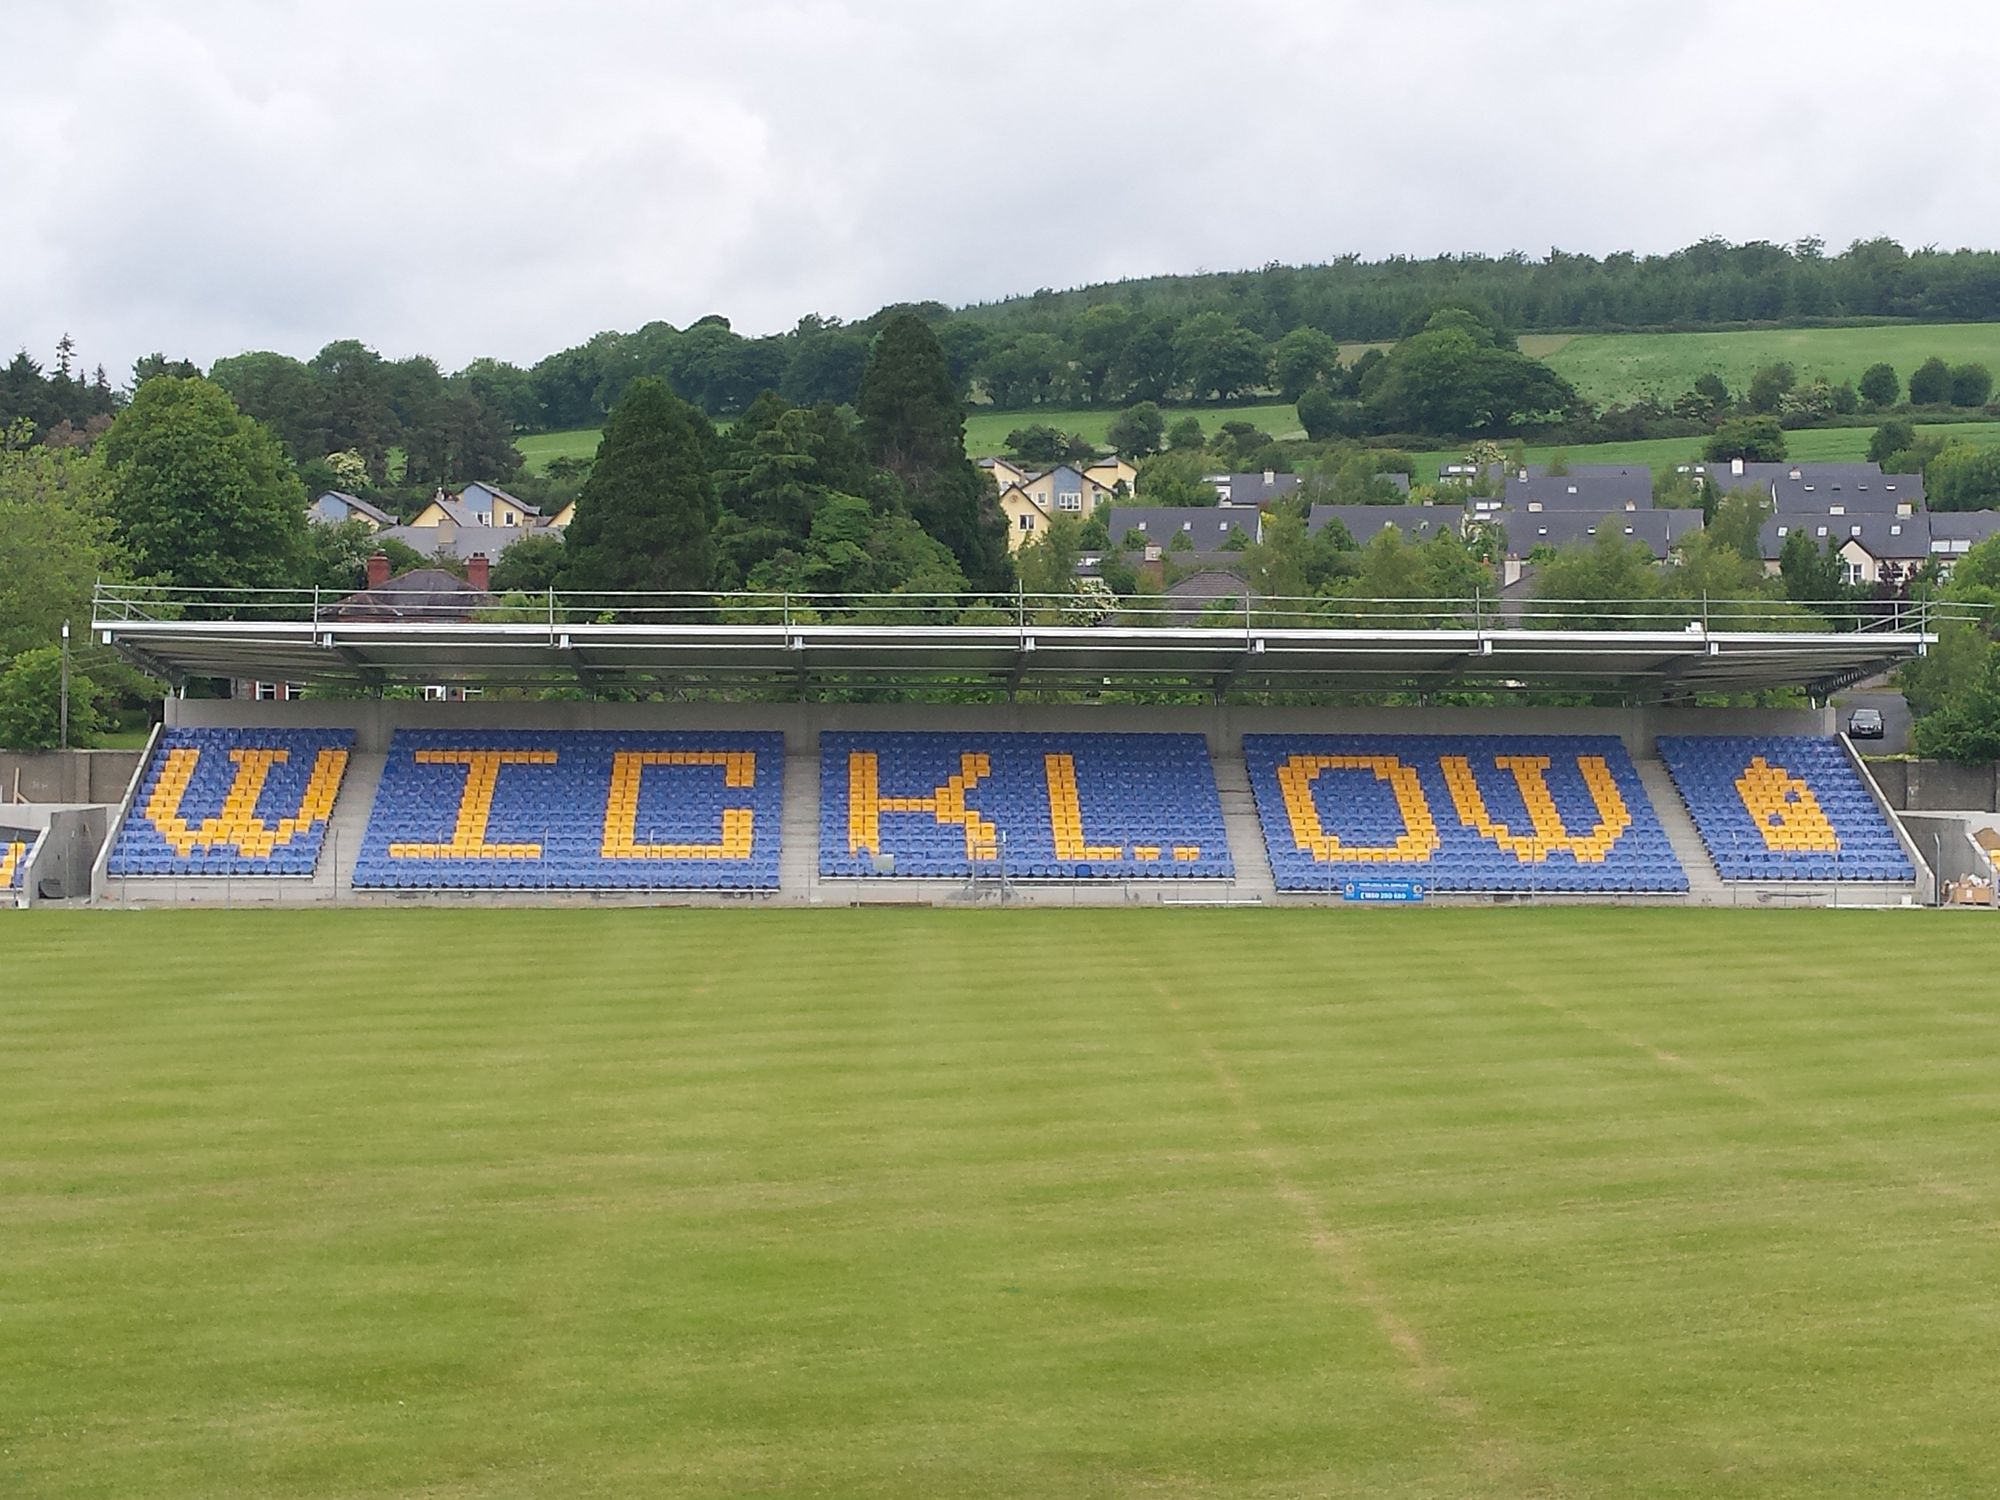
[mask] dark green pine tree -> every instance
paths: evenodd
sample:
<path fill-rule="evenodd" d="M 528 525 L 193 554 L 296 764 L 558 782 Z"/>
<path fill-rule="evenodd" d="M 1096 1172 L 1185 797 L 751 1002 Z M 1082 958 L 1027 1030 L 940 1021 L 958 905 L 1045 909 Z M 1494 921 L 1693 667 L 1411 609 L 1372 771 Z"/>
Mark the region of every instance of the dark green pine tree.
<path fill-rule="evenodd" d="M 715 435 L 708 419 L 656 378 L 634 379 L 607 422 L 594 465 L 579 495 L 575 517 L 566 535 L 565 587 L 580 590 L 704 591 L 711 586 L 717 561 L 713 530 L 718 511 L 712 468 Z"/>
<path fill-rule="evenodd" d="M 910 512 L 927 533 L 950 549 L 968 578 L 977 588 L 1004 588 L 1010 573 L 1005 524 L 990 482 L 964 454 L 964 415 L 946 356 L 929 326 L 917 315 L 906 313 L 893 316 L 881 330 L 861 380 L 858 408 L 863 442 L 870 460 L 893 473 L 908 492 Z"/>

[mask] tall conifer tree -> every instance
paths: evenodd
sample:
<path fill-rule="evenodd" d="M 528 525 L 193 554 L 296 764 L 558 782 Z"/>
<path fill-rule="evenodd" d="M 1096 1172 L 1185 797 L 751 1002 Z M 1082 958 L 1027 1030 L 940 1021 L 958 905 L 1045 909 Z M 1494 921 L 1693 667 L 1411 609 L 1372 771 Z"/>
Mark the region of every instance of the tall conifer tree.
<path fill-rule="evenodd" d="M 654 378 L 635 379 L 607 422 L 594 466 L 579 495 L 575 518 L 567 532 L 565 586 L 585 590 L 703 591 L 712 586 L 717 553 L 713 535 L 717 505 L 712 469 L 714 435 L 708 419 Z"/>

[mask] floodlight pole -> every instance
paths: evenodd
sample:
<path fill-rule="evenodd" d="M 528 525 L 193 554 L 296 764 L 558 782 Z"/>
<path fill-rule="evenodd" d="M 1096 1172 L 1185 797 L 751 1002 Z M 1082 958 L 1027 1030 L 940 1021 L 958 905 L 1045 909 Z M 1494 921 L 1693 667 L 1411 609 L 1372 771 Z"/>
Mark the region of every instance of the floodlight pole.
<path fill-rule="evenodd" d="M 59 733 L 60 746 L 64 751 L 68 749 L 69 716 L 69 661 L 71 629 L 69 620 L 64 619 L 61 629 L 61 661 L 60 678 Z"/>

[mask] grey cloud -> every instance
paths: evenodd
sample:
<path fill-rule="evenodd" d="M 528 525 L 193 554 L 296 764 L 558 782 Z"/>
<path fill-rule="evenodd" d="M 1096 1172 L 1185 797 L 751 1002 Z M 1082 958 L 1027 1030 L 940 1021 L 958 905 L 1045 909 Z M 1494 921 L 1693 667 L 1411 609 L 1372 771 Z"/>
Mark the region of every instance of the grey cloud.
<path fill-rule="evenodd" d="M 744 332 L 779 331 L 808 310 L 855 317 L 902 297 L 962 301 L 1122 275 L 1395 252 L 1668 249 L 1700 236 L 1847 239 L 1888 232 L 1913 245 L 1992 242 L 2000 185 L 1976 165 L 2000 118 L 1989 78 L 1997 48 L 1984 6 L 1936 0 L 1899 6 L 1893 35 L 1924 45 L 1886 56 L 1883 13 L 1860 4 L 1462 3 L 1020 3 L 972 7 L 903 0 L 752 0 L 736 5 L 592 2 L 104 3 L 41 16 L 37 66 L 0 98 L 0 340 L 45 354 L 64 328 L 116 371 L 152 347 L 204 361 L 251 346 L 305 353 L 340 335 L 458 365 L 480 353 L 527 360 L 602 329 L 723 312 Z"/>

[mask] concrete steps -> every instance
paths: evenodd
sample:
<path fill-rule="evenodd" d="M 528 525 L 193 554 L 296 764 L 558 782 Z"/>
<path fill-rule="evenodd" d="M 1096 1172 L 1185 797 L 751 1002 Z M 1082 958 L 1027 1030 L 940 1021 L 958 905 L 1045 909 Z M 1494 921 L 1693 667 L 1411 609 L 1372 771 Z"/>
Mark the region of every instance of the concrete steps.
<path fill-rule="evenodd" d="M 1728 904 L 1731 890 L 1720 876 L 1703 843 L 1689 811 L 1662 760 L 1635 759 L 1635 767 L 1674 852 L 1689 880 L 1689 900 L 1704 904 Z"/>
<path fill-rule="evenodd" d="M 819 757 L 815 752 L 788 755 L 785 763 L 779 868 L 781 894 L 787 900 L 801 902 L 816 899 L 819 831 Z"/>
<path fill-rule="evenodd" d="M 353 894 L 352 877 L 387 758 L 383 753 L 351 752 L 312 884 L 316 899 L 345 901 Z"/>
<path fill-rule="evenodd" d="M 1212 758 L 1235 877 L 1232 899 L 1267 903 L 1275 900 L 1277 892 L 1243 755 L 1223 753 Z"/>

